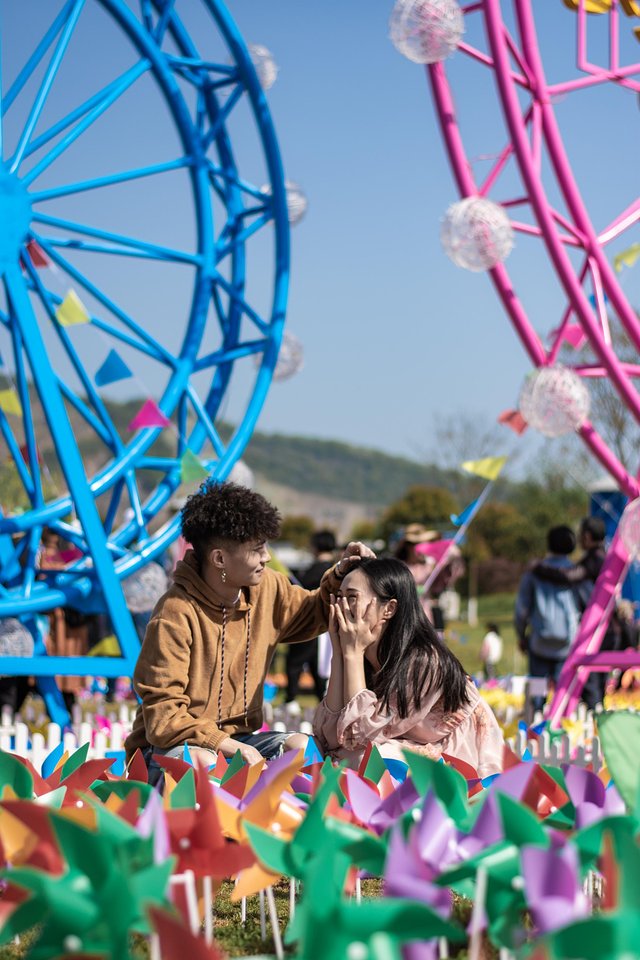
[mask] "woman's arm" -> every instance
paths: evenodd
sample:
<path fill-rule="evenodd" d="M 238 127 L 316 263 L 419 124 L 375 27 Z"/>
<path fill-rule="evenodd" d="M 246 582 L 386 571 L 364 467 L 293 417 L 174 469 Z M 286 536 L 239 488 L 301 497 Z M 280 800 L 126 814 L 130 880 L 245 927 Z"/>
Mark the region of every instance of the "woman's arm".
<path fill-rule="evenodd" d="M 343 690 L 344 665 L 335 612 L 336 600 L 335 596 L 331 593 L 328 630 L 332 646 L 332 655 L 330 676 L 325 698 L 326 705 L 331 712 L 336 713 L 340 712 L 345 705 Z"/>

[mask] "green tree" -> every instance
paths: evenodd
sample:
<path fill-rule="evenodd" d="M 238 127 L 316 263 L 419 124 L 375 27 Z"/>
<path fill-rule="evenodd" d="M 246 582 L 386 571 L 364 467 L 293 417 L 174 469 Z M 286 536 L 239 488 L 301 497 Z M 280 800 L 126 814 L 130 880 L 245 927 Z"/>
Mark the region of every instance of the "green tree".
<path fill-rule="evenodd" d="M 306 515 L 294 515 L 283 518 L 280 540 L 290 542 L 294 547 L 303 548 L 309 545 L 310 538 L 316 526 L 312 518 Z"/>
<path fill-rule="evenodd" d="M 367 541 L 371 542 L 377 538 L 379 524 L 374 521 L 364 520 L 356 523 L 352 528 L 350 534 L 349 539 L 355 541 Z"/>
<path fill-rule="evenodd" d="M 469 528 L 465 553 L 471 558 L 481 560 L 492 558 L 503 558 L 518 562 L 527 562 L 538 548 L 537 533 L 526 516 L 512 504 L 490 502 L 483 506 Z"/>
<path fill-rule="evenodd" d="M 381 519 L 381 532 L 383 536 L 387 537 L 400 527 L 410 523 L 420 523 L 428 526 L 439 527 L 450 526 L 450 514 L 458 511 L 458 505 L 456 500 L 448 490 L 440 487 L 415 485 L 410 487 L 406 492 L 403 497 L 391 504 L 384 513 Z"/>

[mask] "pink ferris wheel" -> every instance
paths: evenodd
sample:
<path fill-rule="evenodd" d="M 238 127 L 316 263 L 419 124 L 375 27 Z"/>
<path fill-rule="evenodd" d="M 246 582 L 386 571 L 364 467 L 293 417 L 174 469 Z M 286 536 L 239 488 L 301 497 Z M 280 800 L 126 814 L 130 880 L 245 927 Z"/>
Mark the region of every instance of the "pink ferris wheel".
<path fill-rule="evenodd" d="M 611 166 L 602 176 L 602 191 L 595 203 L 586 195 L 581 175 L 587 167 L 569 156 L 563 123 L 570 128 L 578 113 L 588 118 L 595 139 L 599 134 L 598 112 L 614 110 L 612 97 L 627 100 L 614 111 L 637 129 L 640 88 L 640 0 L 481 0 L 460 5 L 454 0 L 398 0 L 391 19 L 391 38 L 408 59 L 425 64 L 448 157 L 462 199 L 448 208 L 441 235 L 446 252 L 459 266 L 488 272 L 501 302 L 535 369 L 522 387 L 519 412 L 529 424 L 551 438 L 575 431 L 632 502 L 627 507 L 562 675 L 549 713 L 552 724 L 574 708 L 589 671 L 638 663 L 637 655 L 598 652 L 629 561 L 638 557 L 639 483 L 589 419 L 589 381 L 605 377 L 629 413 L 640 425 L 640 321 L 621 281 L 620 267 L 640 255 L 640 205 L 637 193 L 638 143 L 633 154 L 637 160 Z M 543 262 L 556 295 L 541 321 L 539 301 L 520 293 L 531 294 L 531 273 Z M 564 48 L 560 64 L 556 48 L 549 63 L 545 60 L 552 4 L 557 22 L 573 41 L 574 57 Z M 470 90 L 476 98 L 475 110 L 469 110 Z M 627 346 L 623 360 L 618 345 L 622 340 Z M 457 110 L 458 93 L 467 113 Z M 495 107 L 498 124 L 487 119 Z M 502 137 L 496 153 L 496 129 Z M 622 183 L 625 165 L 631 175 Z M 629 344 L 636 355 L 629 362 Z"/>

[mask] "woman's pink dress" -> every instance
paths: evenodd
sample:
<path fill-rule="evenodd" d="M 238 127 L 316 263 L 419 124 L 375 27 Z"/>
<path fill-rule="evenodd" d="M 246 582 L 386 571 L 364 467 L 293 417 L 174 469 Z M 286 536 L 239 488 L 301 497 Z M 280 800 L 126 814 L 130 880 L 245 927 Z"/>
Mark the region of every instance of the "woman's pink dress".
<path fill-rule="evenodd" d="M 406 749 L 437 759 L 446 754 L 471 764 L 481 778 L 501 772 L 504 741 L 500 728 L 491 710 L 478 693 L 470 679 L 467 684 L 469 702 L 453 714 L 446 714 L 442 708 L 442 689 L 430 692 L 419 709 L 411 711 L 407 718 L 402 719 L 391 709 L 383 713 L 375 694 L 369 690 L 360 691 L 339 713 L 331 711 L 324 700 L 319 704 L 314 718 L 313 729 L 314 737 L 324 753 L 338 760 L 347 759 L 350 766 L 357 767 L 368 744 L 375 743 L 383 758 L 404 760 L 402 751 Z"/>

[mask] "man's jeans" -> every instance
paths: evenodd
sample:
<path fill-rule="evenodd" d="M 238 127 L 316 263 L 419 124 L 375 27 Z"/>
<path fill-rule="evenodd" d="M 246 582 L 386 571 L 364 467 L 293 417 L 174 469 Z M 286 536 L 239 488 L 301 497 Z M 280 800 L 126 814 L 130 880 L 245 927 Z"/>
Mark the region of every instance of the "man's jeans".
<path fill-rule="evenodd" d="M 267 731 L 253 734 L 237 734 L 232 738 L 238 741 L 255 747 L 266 760 L 271 760 L 280 757 L 284 751 L 284 743 L 292 734 L 288 732 L 279 732 Z M 183 758 L 185 744 L 180 744 L 171 748 L 163 749 L 150 746 L 144 749 L 143 756 L 147 765 L 149 781 L 150 785 L 155 786 L 160 780 L 163 773 L 163 769 L 154 758 L 154 755 L 179 759 Z M 189 749 L 192 756 L 196 754 L 204 759 L 211 765 L 216 763 L 217 755 L 215 751 L 190 745 Z"/>

